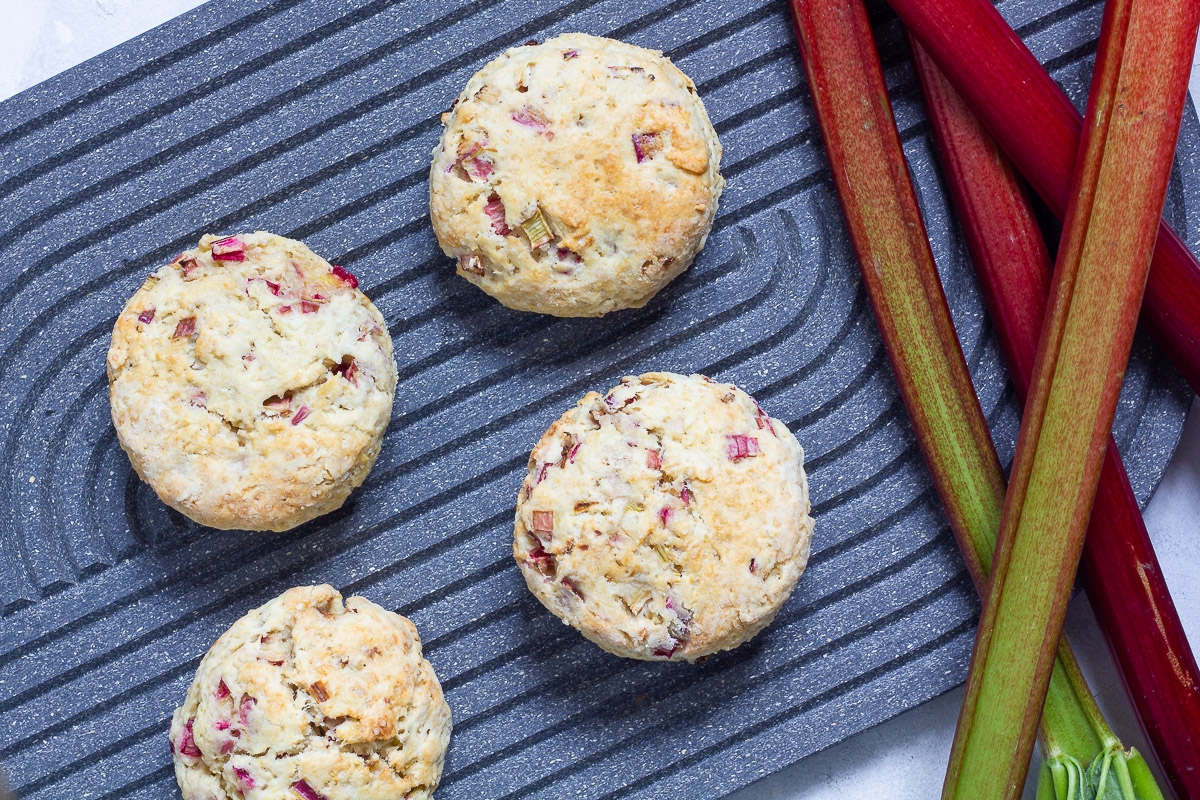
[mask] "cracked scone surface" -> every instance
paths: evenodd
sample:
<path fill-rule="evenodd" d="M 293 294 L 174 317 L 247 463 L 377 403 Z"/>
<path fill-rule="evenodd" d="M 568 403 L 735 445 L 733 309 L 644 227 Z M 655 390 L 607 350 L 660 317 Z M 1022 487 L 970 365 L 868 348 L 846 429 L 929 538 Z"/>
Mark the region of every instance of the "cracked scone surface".
<path fill-rule="evenodd" d="M 429 798 L 439 782 L 451 727 L 451 714 L 431 665 L 423 658 L 418 634 L 411 621 L 358 596 L 345 599 L 329 585 L 294 588 L 242 617 L 216 642 L 202 660 L 182 706 L 174 712 L 169 735 L 175 770 L 184 800 L 388 800 Z"/>
<path fill-rule="evenodd" d="M 371 469 L 390 415 L 397 374 L 385 320 L 344 269 L 332 266 L 300 242 L 261 232 L 221 240 L 210 236 L 151 275 L 118 316 L 107 360 L 112 417 L 121 443 L 139 476 L 169 505 L 201 524 L 223 529 L 286 530 L 340 506 Z"/>
<path fill-rule="evenodd" d="M 692 81 L 658 52 L 587 34 L 564 34 L 542 44 L 513 47 L 475 73 L 444 120 L 445 128 L 434 155 L 430 176 L 431 219 L 442 250 L 458 262 L 458 273 L 509 307 L 561 316 L 597 316 L 617 309 L 642 306 L 691 263 L 706 241 L 724 183 L 719 173 L 721 146 Z"/>
<path fill-rule="evenodd" d="M 768 417 L 745 392 L 699 375 L 651 373 L 627 378 L 605 396 L 591 392 L 545 432 L 532 453 L 517 505 L 513 552 L 530 590 L 548 609 L 610 653 L 640 659 L 693 660 L 747 642 L 773 619 L 806 567 L 813 528 L 801 447 L 782 421 Z"/>

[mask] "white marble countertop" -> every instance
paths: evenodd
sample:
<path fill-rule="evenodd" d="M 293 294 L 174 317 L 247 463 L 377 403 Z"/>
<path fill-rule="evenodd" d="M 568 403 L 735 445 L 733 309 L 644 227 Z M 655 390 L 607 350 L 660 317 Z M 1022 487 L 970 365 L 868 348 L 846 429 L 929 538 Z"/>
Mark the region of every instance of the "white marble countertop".
<path fill-rule="evenodd" d="M 925 800 L 939 794 L 962 692 L 957 689 L 819 753 L 734 795 L 737 800 L 836 800 L 883 797 L 893 800 Z M 7 57 L 0 61 L 0 101 L 201 4 L 201 0 L 0 0 L 0 51 Z M 1193 642 L 1200 642 L 1200 477 L 1200 413 L 1194 404 L 1179 448 L 1144 516 L 1180 615 Z M 1092 686 L 1106 714 L 1127 745 L 1145 747 L 1091 612 L 1080 597 L 1071 606 L 1067 626 Z M 1191 77 L 1192 96 L 1200 104 L 1200 52 Z"/>

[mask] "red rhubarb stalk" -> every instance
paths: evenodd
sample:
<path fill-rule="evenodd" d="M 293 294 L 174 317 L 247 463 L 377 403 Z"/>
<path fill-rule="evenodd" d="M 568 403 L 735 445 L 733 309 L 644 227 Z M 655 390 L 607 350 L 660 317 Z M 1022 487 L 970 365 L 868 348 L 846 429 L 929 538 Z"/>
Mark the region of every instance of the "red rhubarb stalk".
<path fill-rule="evenodd" d="M 1200 797 L 1200 695 L 1200 672 L 1173 604 L 1116 447 L 1110 437 L 1086 538 L 1079 572 L 1140 722 L 1179 797 Z M 985 301 L 1020 400 L 1026 399 L 1051 277 L 1051 265 L 1038 225 L 1017 176 L 960 97 L 920 45 L 913 41 L 912 48 L 948 190 L 960 220 L 982 286 Z"/>
<path fill-rule="evenodd" d="M 1106 5 L 1082 142 L 1051 290 L 1051 303 L 1043 325 L 1003 515 L 989 590 L 982 614 L 942 797 L 947 798 L 1016 798 L 1021 791 L 1096 490 L 1164 202 L 1200 16 L 1200 0 L 1110 0 Z"/>
<path fill-rule="evenodd" d="M 1062 219 L 1069 201 L 1072 174 L 1082 131 L 1082 119 L 1067 97 L 1016 35 L 989 0 L 888 0 L 890 5 L 965 99 L 984 127 L 1048 206 Z M 1200 263 L 1165 221 L 1160 226 L 1142 309 L 1142 322 L 1193 389 L 1200 394 Z"/>

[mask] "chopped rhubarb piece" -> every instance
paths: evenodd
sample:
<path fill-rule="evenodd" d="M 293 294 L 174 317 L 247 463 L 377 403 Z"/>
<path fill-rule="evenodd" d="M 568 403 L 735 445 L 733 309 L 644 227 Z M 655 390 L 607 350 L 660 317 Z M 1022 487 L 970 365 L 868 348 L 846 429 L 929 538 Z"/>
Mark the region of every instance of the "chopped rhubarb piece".
<path fill-rule="evenodd" d="M 307 406 L 302 406 L 297 411 L 293 417 L 291 423 L 294 426 L 300 424 L 304 419 L 308 417 L 311 411 Z"/>
<path fill-rule="evenodd" d="M 664 506 L 659 510 L 658 515 L 661 520 L 664 527 L 668 525 L 673 512 L 670 507 Z"/>
<path fill-rule="evenodd" d="M 315 313 L 320 309 L 320 304 L 309 300 L 302 300 L 300 304 L 302 313 L 308 314 L 309 313 Z"/>
<path fill-rule="evenodd" d="M 263 403 L 264 408 L 271 411 L 280 412 L 287 410 L 290 406 L 290 397 L 286 396 L 280 396 L 276 395 L 266 399 Z"/>
<path fill-rule="evenodd" d="M 579 255 L 575 253 L 568 248 L 559 246 L 557 249 L 556 253 L 560 261 L 578 265 L 582 261 Z"/>
<path fill-rule="evenodd" d="M 471 254 L 458 256 L 459 268 L 466 272 L 480 276 L 484 275 L 484 270 L 481 263 L 481 259 L 476 255 Z"/>
<path fill-rule="evenodd" d="M 458 159 L 459 163 L 468 161 L 476 157 L 481 153 L 489 142 L 485 139 L 463 144 L 459 149 L 458 154 Z"/>
<path fill-rule="evenodd" d="M 357 379 L 358 368 L 355 361 L 352 357 L 346 356 L 343 361 L 332 368 L 332 371 L 353 384 L 354 386 L 358 386 Z"/>
<path fill-rule="evenodd" d="M 647 465 L 649 469 L 656 470 L 661 469 L 661 457 L 658 450 L 647 450 Z"/>
<path fill-rule="evenodd" d="M 230 721 L 222 719 L 214 721 L 214 727 L 218 730 L 227 730 L 230 726 Z"/>
<path fill-rule="evenodd" d="M 197 407 L 206 408 L 206 392 L 194 392 L 190 399 L 190 404 Z"/>
<path fill-rule="evenodd" d="M 528 238 L 532 249 L 537 249 L 552 241 L 554 237 L 539 207 L 531 217 L 520 223 Z"/>
<path fill-rule="evenodd" d="M 304 800 L 328 800 L 325 796 L 312 789 L 310 785 L 302 779 L 292 783 L 292 792 Z"/>
<path fill-rule="evenodd" d="M 778 439 L 778 434 L 776 433 L 769 415 L 758 405 L 757 401 L 754 401 L 756 412 L 756 422 L 760 430 L 761 429 L 769 430 Z"/>
<path fill-rule="evenodd" d="M 155 316 L 155 307 L 151 307 L 144 310 L 137 316 L 138 321 L 144 324 L 148 324 L 152 322 Z"/>
<path fill-rule="evenodd" d="M 582 444 L 577 442 L 571 449 L 568 456 L 568 462 L 573 463 L 576 455 L 581 445 Z"/>
<path fill-rule="evenodd" d="M 516 122 L 547 136 L 547 138 L 553 138 L 553 133 L 548 130 L 549 121 L 539 109 L 528 106 L 523 107 L 512 113 L 511 118 Z"/>
<path fill-rule="evenodd" d="M 553 533 L 554 529 L 554 511 L 534 511 L 532 514 L 532 530 L 536 532 Z"/>
<path fill-rule="evenodd" d="M 542 546 L 538 543 L 530 552 L 528 556 L 528 560 L 540 574 L 551 576 L 556 572 L 556 562 L 555 558 L 544 550 Z"/>
<path fill-rule="evenodd" d="M 220 751 L 221 755 L 229 755 L 233 751 L 235 747 L 235 743 L 233 739 L 228 739 L 221 744 Z"/>
<path fill-rule="evenodd" d="M 339 265 L 334 265 L 331 270 L 332 274 L 342 282 L 351 288 L 358 288 L 358 278 L 343 267 Z"/>
<path fill-rule="evenodd" d="M 239 704 L 239 719 L 243 725 L 248 725 L 250 714 L 252 709 L 257 703 L 256 699 L 246 694 L 243 694 Z"/>
<path fill-rule="evenodd" d="M 559 580 L 561 584 L 582 599 L 583 597 L 582 593 L 574 583 L 569 578 L 563 578 Z"/>
<path fill-rule="evenodd" d="M 279 296 L 280 292 L 280 285 L 277 283 L 261 277 L 254 277 L 249 279 L 251 281 L 249 282 L 258 281 L 265 283 L 270 292 L 275 296 Z"/>
<path fill-rule="evenodd" d="M 186 724 L 183 732 L 181 736 L 178 750 L 182 755 L 193 758 L 201 758 L 202 754 L 194 740 L 193 731 L 194 719 L 190 719 Z"/>
<path fill-rule="evenodd" d="M 685 505 L 689 505 L 692 497 L 691 493 L 688 487 L 685 485 L 681 488 L 680 497 Z"/>
<path fill-rule="evenodd" d="M 547 463 L 543 463 L 539 469 L 535 482 L 535 485 L 541 483 L 545 478 L 550 465 L 547 461 Z"/>
<path fill-rule="evenodd" d="M 185 338 L 189 337 L 195 333 L 196 327 L 196 317 L 188 317 L 179 321 L 171 337 L 172 339 Z"/>
<path fill-rule="evenodd" d="M 325 686 L 322 681 L 316 681 L 309 686 L 309 692 L 314 699 L 319 703 L 325 702 L 329 699 L 329 695 Z"/>
<path fill-rule="evenodd" d="M 749 564 L 749 570 L 751 574 L 757 574 L 757 568 L 756 559 L 752 558 Z"/>
<path fill-rule="evenodd" d="M 245 791 L 255 788 L 255 780 L 246 769 L 238 767 L 233 767 L 232 770 L 235 776 L 236 781 L 240 790 Z"/>
<path fill-rule="evenodd" d="M 492 194 L 484 208 L 485 214 L 490 218 L 492 227 L 495 233 L 501 236 L 508 236 L 511 232 L 511 228 L 506 224 L 505 208 L 501 199 L 496 194 Z"/>
<path fill-rule="evenodd" d="M 245 257 L 245 244 L 236 236 L 219 240 L 212 243 L 211 248 L 211 255 L 214 260 L 242 262 Z"/>
<path fill-rule="evenodd" d="M 728 435 L 728 439 L 726 452 L 729 459 L 736 462 L 748 457 L 754 457 L 761 453 L 758 442 L 756 438 L 744 435 Z"/>
<path fill-rule="evenodd" d="M 577 50 L 571 49 L 563 52 L 563 56 L 564 60 L 569 60 L 578 57 L 579 54 Z"/>
<path fill-rule="evenodd" d="M 278 313 L 283 314 L 291 313 L 292 309 L 291 305 L 281 305 L 278 309 Z"/>
<path fill-rule="evenodd" d="M 492 161 L 485 156 L 479 155 L 464 163 L 463 165 L 466 172 L 475 182 L 486 183 L 494 171 L 494 166 Z"/>
<path fill-rule="evenodd" d="M 177 262 L 182 272 L 184 279 L 188 278 L 191 273 L 200 266 L 196 258 L 190 256 L 181 259 Z"/>
<path fill-rule="evenodd" d="M 662 144 L 657 134 L 653 133 L 638 134 L 636 133 L 631 136 L 637 162 L 640 163 L 653 157 L 659 153 L 662 148 Z"/>
<path fill-rule="evenodd" d="M 657 657 L 668 659 L 672 657 L 674 653 L 678 650 L 679 644 L 678 642 L 673 641 L 672 645 L 669 649 L 663 648 L 655 648 L 653 651 L 653 655 Z"/>

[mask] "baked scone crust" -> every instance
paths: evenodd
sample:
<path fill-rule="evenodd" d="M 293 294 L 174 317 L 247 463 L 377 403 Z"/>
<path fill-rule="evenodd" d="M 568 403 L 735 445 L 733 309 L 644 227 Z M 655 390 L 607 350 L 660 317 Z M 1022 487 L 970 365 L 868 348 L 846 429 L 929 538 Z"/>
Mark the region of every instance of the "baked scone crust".
<path fill-rule="evenodd" d="M 439 783 L 451 728 L 451 714 L 431 665 L 422 656 L 420 637 L 410 621 L 359 596 L 345 599 L 329 585 L 294 588 L 245 615 L 217 640 L 201 662 L 182 706 L 173 713 L 170 735 L 175 771 L 184 800 L 269 800 L 325 798 L 329 800 L 426 800 Z"/>
<path fill-rule="evenodd" d="M 431 221 L 442 249 L 458 262 L 458 273 L 509 307 L 561 316 L 597 316 L 616 309 L 641 306 L 690 265 L 708 237 L 724 182 L 719 173 L 721 146 L 692 81 L 660 53 L 605 38 L 575 33 L 509 50 L 476 72 L 443 120 L 446 128 L 435 151 L 430 175 Z M 522 226 L 540 212 L 553 239 L 539 248 Z"/>
<path fill-rule="evenodd" d="M 302 243 L 260 231 L 222 241 L 211 235 L 150 276 L 117 319 L 107 360 L 112 417 L 121 444 L 136 471 L 165 503 L 201 524 L 224 529 L 285 530 L 339 507 L 370 471 L 390 416 L 397 374 L 385 321 L 348 272 L 331 266 Z"/>
<path fill-rule="evenodd" d="M 806 567 L 813 528 L 802 449 L 782 421 L 768 417 L 743 390 L 697 375 L 652 373 L 626 378 L 607 395 L 590 393 L 552 425 L 534 448 L 517 504 L 513 552 L 531 592 L 553 613 L 610 653 L 640 659 L 694 660 L 748 641 L 774 618 Z"/>

